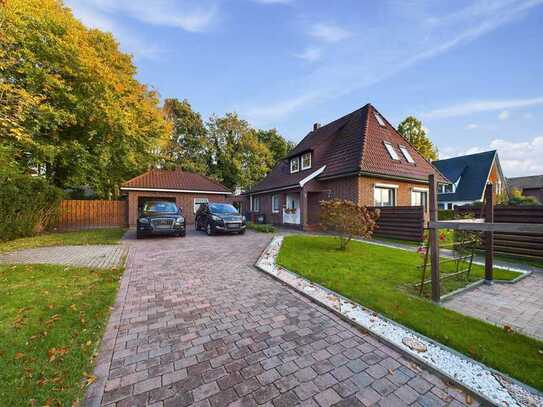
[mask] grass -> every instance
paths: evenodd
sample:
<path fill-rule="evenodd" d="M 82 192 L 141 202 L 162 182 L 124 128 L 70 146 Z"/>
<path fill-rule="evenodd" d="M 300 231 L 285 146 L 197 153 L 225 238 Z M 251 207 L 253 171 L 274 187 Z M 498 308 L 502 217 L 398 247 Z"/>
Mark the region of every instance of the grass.
<path fill-rule="evenodd" d="M 4 242 L 0 242 L 0 253 L 23 249 L 47 246 L 82 245 L 103 244 L 117 244 L 123 235 L 126 229 L 118 228 L 105 228 L 70 232 L 43 233 L 32 237 L 26 237 Z"/>
<path fill-rule="evenodd" d="M 0 270 L 0 297 L 2 301 L 0 308 L 0 398 L 2 405 L 11 406 L 46 405 L 70 405 L 83 397 L 87 383 L 92 382 L 93 356 L 97 350 L 115 295 L 122 269 L 99 270 L 51 265 L 1 265 Z"/>
<path fill-rule="evenodd" d="M 412 295 L 404 288 L 420 279 L 420 275 L 415 266 L 421 263 L 420 256 L 415 253 L 357 242 L 352 242 L 346 251 L 338 251 L 333 237 L 288 236 L 284 240 L 277 261 L 286 268 L 308 279 L 343 295 L 396 321 L 528 384 L 543 391 L 543 343 L 514 332 L 509 333 L 500 328 L 435 305 L 426 299 Z M 496 278 L 513 278 L 517 274 L 497 269 L 495 273 Z M 473 274 L 482 276 L 483 268 L 474 266 Z"/>
<path fill-rule="evenodd" d="M 265 224 L 247 223 L 247 228 L 258 232 L 265 233 L 274 233 L 276 230 L 274 226 L 270 224 Z"/>

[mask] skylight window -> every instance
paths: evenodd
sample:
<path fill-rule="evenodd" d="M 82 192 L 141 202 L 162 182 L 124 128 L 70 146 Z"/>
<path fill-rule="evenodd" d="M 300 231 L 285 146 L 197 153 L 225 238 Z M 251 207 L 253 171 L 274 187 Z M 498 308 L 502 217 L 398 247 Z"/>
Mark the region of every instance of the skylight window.
<path fill-rule="evenodd" d="M 380 113 L 374 112 L 374 115 L 376 119 L 381 127 L 386 127 L 386 125 L 383 118 L 378 114 Z"/>
<path fill-rule="evenodd" d="M 415 163 L 415 162 L 407 149 L 408 148 L 402 145 L 399 145 L 400 150 L 405 158 L 409 163 Z"/>
<path fill-rule="evenodd" d="M 400 159 L 396 151 L 392 145 L 392 144 L 388 142 L 384 142 L 385 147 L 387 150 L 390 156 L 393 160 L 400 160 Z"/>

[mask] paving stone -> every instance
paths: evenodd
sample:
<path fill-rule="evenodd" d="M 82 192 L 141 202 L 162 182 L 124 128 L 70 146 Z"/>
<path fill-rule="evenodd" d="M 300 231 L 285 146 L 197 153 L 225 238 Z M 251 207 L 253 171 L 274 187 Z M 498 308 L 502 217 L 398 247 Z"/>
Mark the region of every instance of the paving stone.
<path fill-rule="evenodd" d="M 365 406 L 369 406 L 378 402 L 382 397 L 375 390 L 370 387 L 367 387 L 356 394 L 356 396 Z"/>
<path fill-rule="evenodd" d="M 314 383 L 310 382 L 305 382 L 307 383 L 302 383 L 295 388 L 294 391 L 300 400 L 305 400 L 319 393 L 319 389 L 318 388 Z"/>
<path fill-rule="evenodd" d="M 314 398 L 321 407 L 327 407 L 331 406 L 340 401 L 341 401 L 341 397 L 332 389 L 328 389 L 314 396 Z"/>
<path fill-rule="evenodd" d="M 272 400 L 272 403 L 274 407 L 289 407 L 298 405 L 300 401 L 294 391 L 289 391 Z"/>
<path fill-rule="evenodd" d="M 391 393 L 396 390 L 397 386 L 395 385 L 386 378 L 382 378 L 373 382 L 371 385 L 372 388 L 382 395 L 385 396 Z"/>
<path fill-rule="evenodd" d="M 398 398 L 407 404 L 410 404 L 416 401 L 419 396 L 419 395 L 414 389 L 407 385 L 404 385 L 400 387 L 394 392 L 398 397 Z"/>
<path fill-rule="evenodd" d="M 258 404 L 262 404 L 273 399 L 275 397 L 279 396 L 280 394 L 279 390 L 272 384 L 268 385 L 260 388 L 251 394 L 257 403 Z"/>
<path fill-rule="evenodd" d="M 205 399 L 219 392 L 220 392 L 220 390 L 216 382 L 210 382 L 212 383 L 207 383 L 202 385 L 198 387 L 193 390 L 193 396 L 195 401 L 197 401 Z"/>
<path fill-rule="evenodd" d="M 409 386 L 416 390 L 419 394 L 423 394 L 427 392 L 432 388 L 432 384 L 428 382 L 424 379 L 421 377 L 416 377 L 411 380 L 408 383 Z"/>
<path fill-rule="evenodd" d="M 142 393 L 147 392 L 153 389 L 161 387 L 162 384 L 160 375 L 159 377 L 155 377 L 136 383 L 134 386 L 134 394 L 136 395 Z"/>
<path fill-rule="evenodd" d="M 299 370 L 294 374 L 297 379 L 301 382 L 306 382 L 310 381 L 315 378 L 318 374 L 310 367 L 309 367 Z"/>
<path fill-rule="evenodd" d="M 209 401 L 212 407 L 220 407 L 227 406 L 238 399 L 238 397 L 234 389 L 231 388 L 220 392 L 210 397 Z"/>

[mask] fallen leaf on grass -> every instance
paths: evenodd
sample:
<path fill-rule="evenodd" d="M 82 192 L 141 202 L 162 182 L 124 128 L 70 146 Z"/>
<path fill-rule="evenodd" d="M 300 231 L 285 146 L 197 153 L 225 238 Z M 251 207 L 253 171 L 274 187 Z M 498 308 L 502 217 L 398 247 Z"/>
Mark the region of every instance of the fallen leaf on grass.
<path fill-rule="evenodd" d="M 16 352 L 15 355 L 15 359 L 20 359 L 24 357 L 24 354 L 20 352 Z"/>
<path fill-rule="evenodd" d="M 87 374 L 85 374 L 85 385 L 88 386 L 95 382 L 96 380 L 96 376 Z"/>
<path fill-rule="evenodd" d="M 52 316 L 46 321 L 46 325 L 50 326 L 56 322 L 57 321 L 61 319 L 60 315 L 56 314 Z"/>
<path fill-rule="evenodd" d="M 47 383 L 47 381 L 45 377 L 41 377 L 37 382 L 38 385 L 41 386 L 42 386 Z"/>
<path fill-rule="evenodd" d="M 470 394 L 466 394 L 465 399 L 465 400 L 468 405 L 471 405 L 473 403 L 473 399 L 471 395 Z"/>
<path fill-rule="evenodd" d="M 68 348 L 52 348 L 48 350 L 48 356 L 49 362 L 52 362 L 58 358 L 62 357 L 64 355 L 69 352 Z"/>
<path fill-rule="evenodd" d="M 508 325 L 504 325 L 504 327 L 503 328 L 506 333 L 512 333 L 513 331 L 512 327 Z"/>

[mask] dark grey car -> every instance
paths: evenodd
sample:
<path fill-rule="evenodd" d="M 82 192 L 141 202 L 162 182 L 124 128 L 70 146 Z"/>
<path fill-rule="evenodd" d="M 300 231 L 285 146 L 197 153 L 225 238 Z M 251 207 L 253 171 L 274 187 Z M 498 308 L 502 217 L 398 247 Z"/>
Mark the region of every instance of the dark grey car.
<path fill-rule="evenodd" d="M 173 202 L 163 201 L 147 201 L 144 205 L 137 221 L 137 240 L 146 236 L 153 235 L 174 235 L 182 237 L 186 236 L 186 222 L 181 210 Z"/>
<path fill-rule="evenodd" d="M 241 215 L 233 205 L 225 203 L 211 203 L 207 204 L 201 204 L 197 212 L 195 222 L 196 230 L 204 230 L 208 235 L 212 235 L 218 232 L 229 233 L 237 233 L 241 234 L 245 233 L 246 226 L 245 217 Z"/>

